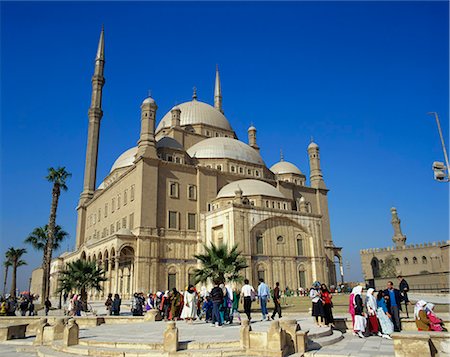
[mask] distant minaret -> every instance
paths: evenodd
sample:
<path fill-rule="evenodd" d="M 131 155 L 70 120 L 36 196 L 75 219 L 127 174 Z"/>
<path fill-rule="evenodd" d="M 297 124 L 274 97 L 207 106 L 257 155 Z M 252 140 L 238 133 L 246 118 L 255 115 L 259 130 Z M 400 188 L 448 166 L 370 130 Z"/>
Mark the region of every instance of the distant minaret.
<path fill-rule="evenodd" d="M 95 67 L 94 74 L 92 78 L 92 89 L 91 104 L 88 113 L 89 120 L 88 129 L 88 137 L 86 155 L 84 182 L 83 191 L 80 197 L 82 201 L 86 201 L 92 197 L 94 193 L 96 184 L 96 175 L 98 152 L 100 124 L 103 114 L 101 103 L 102 103 L 102 89 L 105 82 L 104 73 L 105 58 L 104 47 L 104 30 L 102 26 L 95 62 Z"/>
<path fill-rule="evenodd" d="M 397 211 L 395 207 L 392 207 L 391 210 L 392 218 L 391 223 L 393 227 L 394 231 L 394 235 L 392 239 L 398 249 L 404 246 L 405 246 L 406 236 L 402 233 L 400 225 L 401 221 L 397 215 Z"/>
<path fill-rule="evenodd" d="M 141 109 L 141 127 L 140 138 L 138 142 L 138 151 L 135 159 L 139 159 L 139 157 L 152 158 L 157 158 L 156 142 L 154 137 L 155 129 L 156 114 L 157 106 L 155 101 L 150 95 L 142 102 Z"/>
<path fill-rule="evenodd" d="M 250 146 L 256 150 L 259 151 L 259 148 L 257 144 L 256 137 L 256 132 L 257 132 L 256 128 L 252 125 L 248 128 L 248 140 L 249 146 Z"/>
<path fill-rule="evenodd" d="M 326 187 L 323 178 L 322 172 L 320 167 L 320 163 L 319 146 L 315 143 L 312 140 L 308 147 L 309 160 L 310 168 L 310 183 L 311 187 L 316 188 L 326 189 Z"/>
<path fill-rule="evenodd" d="M 224 113 L 222 106 L 222 95 L 220 79 L 219 70 L 218 65 L 216 65 L 216 75 L 215 82 L 214 101 L 214 107 L 222 113 Z"/>

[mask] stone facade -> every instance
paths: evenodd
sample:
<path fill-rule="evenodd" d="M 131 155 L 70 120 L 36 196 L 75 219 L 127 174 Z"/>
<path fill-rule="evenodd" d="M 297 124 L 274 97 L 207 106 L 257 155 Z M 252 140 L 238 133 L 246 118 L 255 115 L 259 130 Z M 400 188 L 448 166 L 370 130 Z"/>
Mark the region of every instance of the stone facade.
<path fill-rule="evenodd" d="M 393 280 L 398 275 L 402 275 L 408 282 L 411 290 L 433 291 L 437 292 L 449 290 L 449 280 L 450 276 L 449 269 L 450 264 L 449 259 L 449 251 L 450 241 L 443 241 L 437 242 L 406 245 L 406 236 L 402 233 L 396 208 L 391 208 L 392 222 L 394 230 L 393 242 L 396 243 L 394 247 L 366 249 L 360 251 L 363 272 L 366 283 L 377 288 L 384 288 L 388 280 Z M 389 277 L 383 274 L 383 265 L 388 260 L 393 260 L 395 274 L 391 273 Z"/>
<path fill-rule="evenodd" d="M 105 269 L 107 279 L 103 292 L 95 294 L 89 298 L 101 298 L 108 293 L 118 293 L 127 298 L 135 291 L 148 291 L 163 290 L 174 287 L 183 288 L 193 280 L 193 270 L 199 266 L 193 255 L 203 251 L 203 245 L 212 242 L 238 245 L 249 265 L 244 274 L 256 285 L 258 277 L 264 277 L 271 286 L 277 281 L 288 288 L 308 287 L 316 280 L 332 285 L 336 284 L 335 257 L 342 265 L 341 248 L 334 246 L 331 235 L 328 207 L 328 190 L 323 179 L 318 145 L 312 142 L 307 148 L 310 170 L 310 187 L 306 182 L 306 176 L 296 167 L 283 159 L 271 168 L 267 167 L 260 155 L 254 125 L 248 130 L 249 144 L 240 142 L 223 113 L 221 85 L 217 68 L 214 106 L 198 101 L 195 90 L 192 100 L 178 105 L 166 113 L 156 128 L 157 104 L 152 97 L 145 98 L 141 106 L 141 130 L 137 146 L 126 151 L 117 159 L 108 175 L 98 187 L 94 190 L 100 128 L 104 62 L 104 39 L 102 30 L 92 85 L 92 101 L 89 113 L 88 144 L 86 155 L 85 183 L 78 207 L 76 250 L 59 257 L 53 262 L 51 293 L 55 294 L 58 273 L 66 263 L 80 258 L 96 262 Z"/>

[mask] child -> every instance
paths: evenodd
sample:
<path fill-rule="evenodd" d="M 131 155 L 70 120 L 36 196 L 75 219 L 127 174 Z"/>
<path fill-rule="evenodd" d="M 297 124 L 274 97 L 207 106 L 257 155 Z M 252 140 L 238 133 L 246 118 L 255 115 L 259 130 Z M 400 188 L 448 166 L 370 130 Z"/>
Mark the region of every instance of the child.
<path fill-rule="evenodd" d="M 202 316 L 205 315 L 205 322 L 210 322 L 212 318 L 212 310 L 213 304 L 209 296 L 207 296 L 204 301 L 203 303 L 202 310 Z"/>
<path fill-rule="evenodd" d="M 430 324 L 430 327 L 431 331 L 437 331 L 441 332 L 445 330 L 444 329 L 442 325 L 442 320 L 438 318 L 435 314 L 433 310 L 435 305 L 431 303 L 427 303 L 425 306 L 425 311 L 429 320 Z"/>

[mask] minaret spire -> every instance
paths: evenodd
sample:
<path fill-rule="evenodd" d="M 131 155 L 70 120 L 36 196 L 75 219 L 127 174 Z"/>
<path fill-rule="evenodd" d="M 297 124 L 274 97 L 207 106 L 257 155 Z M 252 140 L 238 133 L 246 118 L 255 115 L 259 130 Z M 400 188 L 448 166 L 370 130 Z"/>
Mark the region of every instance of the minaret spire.
<path fill-rule="evenodd" d="M 219 68 L 217 64 L 216 66 L 216 74 L 215 81 L 214 100 L 214 107 L 222 113 L 224 112 L 222 106 L 222 95 L 220 79 Z"/>
<path fill-rule="evenodd" d="M 105 56 L 104 33 L 104 29 L 102 25 L 95 61 L 95 65 L 94 74 L 92 78 L 92 87 L 91 104 L 88 113 L 89 122 L 88 127 L 88 135 L 83 191 L 81 195 L 81 201 L 84 203 L 93 196 L 95 190 L 96 180 L 96 175 L 98 152 L 100 124 L 103 115 L 102 106 L 102 89 L 105 82 L 104 74 Z"/>
<path fill-rule="evenodd" d="M 399 217 L 398 216 L 397 211 L 395 207 L 392 207 L 391 210 L 392 218 L 391 223 L 393 227 L 394 231 L 394 235 L 392 239 L 398 249 L 404 246 L 405 246 L 406 238 L 406 236 L 402 233 L 400 225 L 401 221 Z"/>

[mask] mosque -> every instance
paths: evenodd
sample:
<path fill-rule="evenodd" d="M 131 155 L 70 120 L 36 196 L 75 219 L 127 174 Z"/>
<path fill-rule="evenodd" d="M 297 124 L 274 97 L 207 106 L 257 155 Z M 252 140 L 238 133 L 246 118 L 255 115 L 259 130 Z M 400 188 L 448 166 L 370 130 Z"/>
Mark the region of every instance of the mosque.
<path fill-rule="evenodd" d="M 248 129 L 248 143 L 239 140 L 223 110 L 221 83 L 217 67 L 216 73 L 213 105 L 200 101 L 194 89 L 192 100 L 176 105 L 156 124 L 158 107 L 154 98 L 148 97 L 141 104 L 141 127 L 137 146 L 125 150 L 113 164 L 109 173 L 97 187 L 96 176 L 102 107 L 102 89 L 105 82 L 104 74 L 105 58 L 104 33 L 102 29 L 95 61 L 89 119 L 84 184 L 77 209 L 76 249 L 53 260 L 51 272 L 51 294 L 55 297 L 58 273 L 67 262 L 82 259 L 96 262 L 105 269 L 107 279 L 103 292 L 95 294 L 99 298 L 110 292 L 120 294 L 126 298 L 135 291 L 154 291 L 158 289 L 183 288 L 193 280 L 193 271 L 199 264 L 193 255 L 203 252 L 204 245 L 225 243 L 229 246 L 237 244 L 248 265 L 243 273 L 254 285 L 261 276 L 271 287 L 279 280 L 281 287 L 295 289 L 308 287 L 316 280 L 336 286 L 336 258 L 342 267 L 341 248 L 334 245 L 331 234 L 328 207 L 327 190 L 320 165 L 319 146 L 312 141 L 307 148 L 310 169 L 309 186 L 305 175 L 298 167 L 282 158 L 269 168 L 261 157 L 254 125 Z"/>

